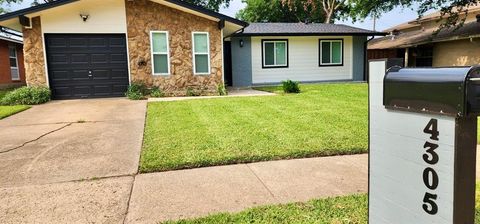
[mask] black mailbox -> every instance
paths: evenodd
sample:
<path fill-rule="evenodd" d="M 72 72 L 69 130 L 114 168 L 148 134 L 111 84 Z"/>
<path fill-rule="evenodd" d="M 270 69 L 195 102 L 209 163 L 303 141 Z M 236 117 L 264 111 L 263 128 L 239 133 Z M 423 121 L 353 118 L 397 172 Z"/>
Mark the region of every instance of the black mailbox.
<path fill-rule="evenodd" d="M 470 114 L 476 114 L 480 113 L 480 66 L 473 67 L 432 68 L 391 68 L 386 75 L 384 81 L 384 95 L 383 104 L 388 109 L 405 110 L 429 113 L 436 113 L 461 117 Z"/>

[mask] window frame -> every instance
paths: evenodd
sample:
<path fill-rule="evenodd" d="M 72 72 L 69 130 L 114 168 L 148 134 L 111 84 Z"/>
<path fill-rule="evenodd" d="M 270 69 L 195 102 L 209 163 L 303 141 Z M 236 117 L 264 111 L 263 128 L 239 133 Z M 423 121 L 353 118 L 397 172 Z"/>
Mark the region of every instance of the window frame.
<path fill-rule="evenodd" d="M 261 57 L 262 63 L 262 67 L 263 69 L 276 68 L 288 68 L 289 66 L 289 40 L 287 39 L 262 39 L 261 42 L 261 46 L 262 50 L 261 53 L 262 53 Z M 285 61 L 286 63 L 282 65 L 266 65 L 265 60 L 265 43 L 270 43 L 268 42 L 272 43 L 273 41 L 274 45 L 274 51 L 275 51 L 275 44 L 277 42 L 285 42 L 286 47 L 285 51 L 285 57 L 286 55 Z M 276 60 L 276 56 L 275 52 L 274 53 L 274 63 Z"/>
<path fill-rule="evenodd" d="M 151 58 L 151 63 L 152 75 L 155 76 L 170 76 L 171 74 L 170 56 L 169 37 L 169 32 L 167 31 L 150 31 L 150 38 Z M 167 52 L 154 52 L 153 39 L 153 35 L 158 33 L 162 34 L 166 34 L 166 38 Z M 155 73 L 154 55 L 164 55 L 166 54 L 167 56 L 167 73 Z"/>
<path fill-rule="evenodd" d="M 20 70 L 18 62 L 18 53 L 16 45 L 8 45 L 9 51 L 9 63 L 10 73 L 10 77 L 12 81 L 19 81 L 21 80 L 20 73 L 19 69 Z M 15 58 L 16 63 L 16 67 L 12 67 L 10 63 L 10 59 L 12 59 Z M 16 73 L 18 78 L 14 78 L 12 75 L 13 68 L 14 69 L 16 69 Z M 10 50 L 13 49 L 14 49 L 15 55 L 15 57 L 12 57 L 10 54 Z"/>
<path fill-rule="evenodd" d="M 344 39 L 342 38 L 338 38 L 336 39 L 319 39 L 318 49 L 319 51 L 319 67 L 337 67 L 344 66 Z M 323 63 L 322 60 L 322 42 L 331 42 L 329 43 L 336 42 L 340 42 L 341 44 L 341 63 Z M 332 59 L 332 47 L 330 47 L 330 62 Z"/>
<path fill-rule="evenodd" d="M 196 75 L 210 75 L 211 73 L 211 65 L 210 46 L 210 41 L 209 32 L 205 32 L 195 31 L 196 32 L 192 32 L 192 56 L 193 74 Z M 196 53 L 195 50 L 195 34 L 206 34 L 207 38 L 207 53 Z M 204 73 L 197 73 L 196 70 L 195 55 L 198 55 L 196 54 L 203 55 L 207 55 L 207 59 L 208 72 Z"/>

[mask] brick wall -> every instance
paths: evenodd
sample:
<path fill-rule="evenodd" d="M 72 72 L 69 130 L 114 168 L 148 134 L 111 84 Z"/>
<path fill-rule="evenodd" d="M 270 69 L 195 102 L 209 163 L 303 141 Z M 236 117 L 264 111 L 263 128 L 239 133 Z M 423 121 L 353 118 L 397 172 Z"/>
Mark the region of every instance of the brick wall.
<path fill-rule="evenodd" d="M 23 48 L 22 44 L 20 44 L 3 40 L 0 40 L 0 88 L 5 87 L 23 85 L 25 85 L 25 70 L 23 60 L 24 62 L 23 52 Z M 11 73 L 9 58 L 9 48 L 13 44 L 17 50 L 17 59 L 19 70 L 20 80 L 12 80 Z"/>

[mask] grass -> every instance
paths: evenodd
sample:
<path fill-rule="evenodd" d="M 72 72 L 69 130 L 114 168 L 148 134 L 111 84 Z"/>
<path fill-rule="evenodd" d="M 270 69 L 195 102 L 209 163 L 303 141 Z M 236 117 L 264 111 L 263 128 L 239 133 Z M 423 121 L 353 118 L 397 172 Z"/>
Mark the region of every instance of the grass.
<path fill-rule="evenodd" d="M 13 115 L 17 113 L 21 112 L 30 108 L 29 106 L 21 105 L 18 105 L 14 106 L 0 106 L 0 119 L 2 119 Z"/>
<path fill-rule="evenodd" d="M 368 219 L 368 209 L 367 194 L 355 195 L 340 197 L 313 200 L 303 203 L 295 203 L 279 205 L 272 205 L 253 208 L 237 213 L 220 213 L 201 218 L 186 220 L 173 221 L 165 222 L 168 224 L 210 224 L 233 223 L 279 224 L 308 224 L 312 223 L 339 224 L 366 224 Z M 480 224 L 480 185 L 476 186 L 476 200 L 475 223 Z"/>
<path fill-rule="evenodd" d="M 17 113 L 21 112 L 30 108 L 30 106 L 20 105 L 16 105 L 18 106 L 0 106 L 0 119 L 2 119 L 13 115 Z M 9 92 L 13 90 L 11 89 L 7 89 L 9 90 L 0 90 L 0 99 L 1 99 Z"/>
<path fill-rule="evenodd" d="M 314 200 L 304 203 L 295 203 L 289 204 L 264 206 L 245 210 L 239 213 L 232 214 L 228 213 L 223 213 L 211 215 L 203 218 L 187 220 L 173 221 L 165 222 L 168 224 L 212 224 L 235 223 L 279 224 L 298 224 L 327 223 L 338 224 L 343 223 L 354 224 L 367 223 L 367 195 L 353 195 L 351 196 Z"/>
<path fill-rule="evenodd" d="M 311 85 L 302 85 L 302 93 L 260 97 L 247 97 L 193 100 L 186 101 L 149 103 L 140 168 L 141 172 L 149 172 L 259 161 L 361 153 L 367 152 L 367 129 L 368 123 L 367 84 L 313 84 Z M 269 87 L 269 91 L 275 91 L 279 88 Z"/>

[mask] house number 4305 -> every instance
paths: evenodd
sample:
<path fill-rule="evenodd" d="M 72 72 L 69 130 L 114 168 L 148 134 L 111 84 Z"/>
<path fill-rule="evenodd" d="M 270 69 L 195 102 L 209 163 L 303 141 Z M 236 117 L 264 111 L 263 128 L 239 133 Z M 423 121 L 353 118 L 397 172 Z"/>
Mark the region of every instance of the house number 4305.
<path fill-rule="evenodd" d="M 425 152 L 422 157 L 423 157 L 423 161 L 427 164 L 427 168 L 424 169 L 423 174 L 423 181 L 428 190 L 425 194 L 423 199 L 423 203 L 422 207 L 425 212 L 431 215 L 434 215 L 438 213 L 438 205 L 436 204 L 437 196 L 433 191 L 437 189 L 439 182 L 439 178 L 437 173 L 433 167 L 433 165 L 437 164 L 439 160 L 439 155 L 435 151 L 438 147 L 439 134 L 438 127 L 438 123 L 437 119 L 431 119 L 424 129 L 423 132 L 430 135 L 430 140 L 425 142 L 424 146 Z"/>

